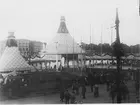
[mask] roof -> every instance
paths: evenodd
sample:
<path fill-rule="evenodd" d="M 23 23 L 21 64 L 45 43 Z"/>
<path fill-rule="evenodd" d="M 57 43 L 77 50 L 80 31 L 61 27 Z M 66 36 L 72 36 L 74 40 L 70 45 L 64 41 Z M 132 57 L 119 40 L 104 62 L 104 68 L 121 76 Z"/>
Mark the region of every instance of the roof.
<path fill-rule="evenodd" d="M 33 69 L 33 67 L 28 64 L 25 60 L 20 54 L 19 49 L 18 51 L 18 47 L 6 47 L 6 48 L 1 58 L 0 59 L 0 72 L 12 71 L 16 71 L 29 70 Z"/>
<path fill-rule="evenodd" d="M 130 59 L 130 60 L 135 58 L 135 56 L 134 55 L 130 55 L 126 57 L 126 59 Z"/>
<path fill-rule="evenodd" d="M 84 53 L 85 51 L 81 49 L 79 45 L 75 42 L 74 38 L 72 38 L 72 37 L 69 33 L 66 27 L 65 21 L 64 17 L 62 18 L 61 19 L 60 26 L 57 33 L 56 34 L 56 35 L 53 39 L 49 45 L 48 43 L 47 49 L 47 53 L 50 54 L 75 54 Z"/>

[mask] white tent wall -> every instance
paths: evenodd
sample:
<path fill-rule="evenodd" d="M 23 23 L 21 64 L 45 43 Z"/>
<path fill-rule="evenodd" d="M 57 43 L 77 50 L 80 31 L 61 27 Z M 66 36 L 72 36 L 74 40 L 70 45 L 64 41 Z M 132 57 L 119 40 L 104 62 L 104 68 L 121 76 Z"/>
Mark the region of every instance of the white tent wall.
<path fill-rule="evenodd" d="M 72 53 L 76 54 L 81 53 L 81 49 L 84 54 L 84 52 L 78 45 L 75 41 L 72 40 L 74 40 L 71 36 L 70 34 L 66 33 L 57 33 L 57 34 L 51 42 L 47 47 L 47 51 L 45 51 L 49 54 L 74 54 Z"/>

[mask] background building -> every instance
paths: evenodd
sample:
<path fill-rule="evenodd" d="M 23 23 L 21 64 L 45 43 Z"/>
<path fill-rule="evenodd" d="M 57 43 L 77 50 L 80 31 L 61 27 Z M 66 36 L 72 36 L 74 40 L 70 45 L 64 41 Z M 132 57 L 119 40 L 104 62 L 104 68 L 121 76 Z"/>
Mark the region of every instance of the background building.
<path fill-rule="evenodd" d="M 29 56 L 29 53 L 31 53 L 31 57 L 33 55 L 38 55 L 39 53 L 43 48 L 43 43 L 39 41 L 33 41 L 26 39 L 17 39 L 17 45 L 22 56 L 27 57 Z M 0 41 L 0 57 L 2 55 L 4 50 L 6 46 L 6 41 L 4 40 L 5 41 Z"/>
<path fill-rule="evenodd" d="M 36 55 L 37 54 L 43 49 L 43 43 L 38 41 L 32 41 L 33 45 L 33 51 Z"/>
<path fill-rule="evenodd" d="M 27 57 L 29 52 L 29 46 L 30 40 L 24 39 L 18 39 L 17 42 L 18 47 L 21 54 L 23 56 Z"/>

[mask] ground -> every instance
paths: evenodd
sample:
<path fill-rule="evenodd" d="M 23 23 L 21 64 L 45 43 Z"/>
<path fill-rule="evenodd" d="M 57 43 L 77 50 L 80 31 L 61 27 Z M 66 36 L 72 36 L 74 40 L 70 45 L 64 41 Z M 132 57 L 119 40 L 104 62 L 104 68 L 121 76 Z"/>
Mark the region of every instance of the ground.
<path fill-rule="evenodd" d="M 49 94 L 45 96 L 41 95 L 43 96 L 39 95 L 41 96 L 36 96 L 32 95 L 27 97 L 28 98 L 15 99 L 11 100 L 1 101 L 0 105 L 1 104 L 60 104 L 63 102 L 60 102 L 59 93 L 52 93 L 54 94 Z M 79 94 L 79 96 L 76 96 L 76 100 L 79 101 L 83 101 L 84 104 L 93 103 L 111 103 L 111 100 L 109 96 L 107 91 L 106 90 L 106 85 L 100 85 L 99 88 L 100 91 L 99 92 L 100 96 L 97 98 L 96 99 L 93 95 L 93 93 L 91 93 L 89 86 L 85 87 L 87 88 L 86 97 L 86 99 L 82 99 Z M 128 86 L 130 91 L 130 101 L 128 102 L 133 103 L 135 103 L 136 102 L 135 97 L 135 92 L 133 82 L 131 81 L 132 82 L 128 82 Z M 71 92 L 71 89 L 68 90 Z"/>

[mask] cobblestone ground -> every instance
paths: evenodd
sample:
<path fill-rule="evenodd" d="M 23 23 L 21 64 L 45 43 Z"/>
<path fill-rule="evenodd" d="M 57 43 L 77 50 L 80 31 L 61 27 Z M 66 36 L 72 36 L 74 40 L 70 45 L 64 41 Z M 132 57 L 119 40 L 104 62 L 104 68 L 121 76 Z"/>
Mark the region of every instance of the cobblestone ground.
<path fill-rule="evenodd" d="M 62 102 L 60 102 L 59 95 L 59 93 L 55 93 L 57 94 L 52 94 L 44 96 L 39 96 L 33 97 L 35 96 L 30 96 L 27 98 L 23 98 L 14 100 L 10 100 L 2 101 L 0 104 L 62 104 Z M 111 103 L 111 100 L 109 96 L 107 91 L 106 90 L 106 85 L 100 85 L 99 88 L 99 94 L 100 96 L 96 98 L 93 95 L 93 93 L 91 93 L 90 89 L 87 85 L 86 99 L 83 99 L 82 100 L 81 95 L 76 96 L 76 100 L 78 101 L 82 101 L 84 103 L 82 104 L 95 103 Z M 136 102 L 135 93 L 134 86 L 134 82 L 130 81 L 131 82 L 127 82 L 129 83 L 127 84 L 130 91 L 130 98 L 129 103 L 134 103 Z M 71 89 L 69 89 L 69 92 L 71 92 Z M 128 102 L 129 101 L 125 102 L 128 103 Z"/>

